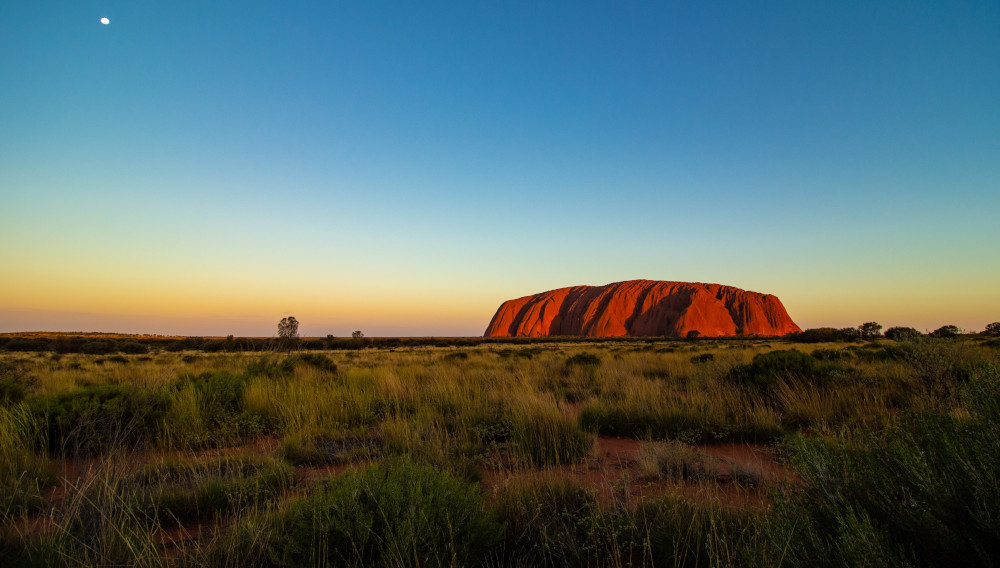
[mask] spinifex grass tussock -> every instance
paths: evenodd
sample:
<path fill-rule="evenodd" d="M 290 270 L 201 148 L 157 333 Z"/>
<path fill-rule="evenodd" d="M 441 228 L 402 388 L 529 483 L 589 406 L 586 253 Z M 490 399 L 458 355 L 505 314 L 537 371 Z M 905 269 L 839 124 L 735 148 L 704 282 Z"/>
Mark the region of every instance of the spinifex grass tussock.
<path fill-rule="evenodd" d="M 347 472 L 327 482 L 311 494 L 295 501 L 272 518 L 275 528 L 267 545 L 268 556 L 278 566 L 474 566 L 479 564 L 493 548 L 499 534 L 499 526 L 493 516 L 485 509 L 477 487 L 438 469 L 404 460 L 390 460 L 361 470 Z"/>
<path fill-rule="evenodd" d="M 694 447 L 677 441 L 655 442 L 645 444 L 643 452 L 638 461 L 637 472 L 640 480 L 662 480 L 697 481 L 709 478 L 713 478 L 719 473 L 714 460 Z"/>
<path fill-rule="evenodd" d="M 994 363 L 979 368 L 961 390 L 967 413 L 957 416 L 928 412 L 909 412 L 881 436 L 864 430 L 836 439 L 797 440 L 794 459 L 803 480 L 779 500 L 767 528 L 774 550 L 781 549 L 790 566 L 838 566 L 855 564 L 869 558 L 878 558 L 881 564 L 903 566 L 994 565 L 1000 554 L 1000 477 L 1000 372 Z"/>
<path fill-rule="evenodd" d="M 166 460 L 147 465 L 137 473 L 125 477 L 124 483 L 129 487 L 131 499 L 135 500 L 135 509 L 162 524 L 181 523 L 197 520 L 208 520 L 251 506 L 258 506 L 274 500 L 289 487 L 291 480 L 291 468 L 283 462 L 254 456 L 245 455 L 219 458 L 210 461 L 178 460 Z"/>
<path fill-rule="evenodd" d="M 44 506 L 43 492 L 56 483 L 56 473 L 44 454 L 39 454 L 37 448 L 44 445 L 44 429 L 25 404 L 15 404 L 0 407 L 0 524 L 24 513 L 36 511 Z"/>

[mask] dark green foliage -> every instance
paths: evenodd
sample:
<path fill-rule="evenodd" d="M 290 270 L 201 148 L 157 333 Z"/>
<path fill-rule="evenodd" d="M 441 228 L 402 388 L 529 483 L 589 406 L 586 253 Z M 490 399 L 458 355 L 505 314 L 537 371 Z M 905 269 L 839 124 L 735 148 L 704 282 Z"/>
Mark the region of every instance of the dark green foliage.
<path fill-rule="evenodd" d="M 506 349 L 495 352 L 502 358 L 515 357 L 531 359 L 536 355 L 540 354 L 543 350 L 537 347 L 532 348 Z"/>
<path fill-rule="evenodd" d="M 599 366 L 601 362 L 599 357 L 597 355 L 587 352 L 583 352 L 567 358 L 565 363 L 567 367 L 577 366 L 584 367 L 591 367 L 591 368 Z"/>
<path fill-rule="evenodd" d="M 464 361 L 468 359 L 468 353 L 463 351 L 457 351 L 450 353 L 446 354 L 443 359 L 446 361 L 459 362 Z"/>
<path fill-rule="evenodd" d="M 994 565 L 1000 553 L 1000 471 L 995 465 L 1000 462 L 1000 376 L 995 366 L 980 371 L 965 390 L 971 418 L 955 418 L 941 414 L 910 414 L 884 436 L 864 434 L 847 441 L 799 440 L 794 454 L 803 482 L 789 488 L 787 496 L 779 500 L 767 529 L 775 554 L 784 554 L 789 566 L 851 566 L 863 559 L 878 558 L 883 565 L 950 566 Z"/>
<path fill-rule="evenodd" d="M 819 361 L 838 361 L 852 359 L 854 356 L 852 352 L 848 349 L 816 349 L 810 354 L 813 358 Z"/>
<path fill-rule="evenodd" d="M 510 485 L 498 496 L 494 508 L 505 527 L 501 549 L 502 564 L 528 566 L 578 566 L 597 565 L 600 554 L 608 552 L 596 549 L 594 516 L 600 513 L 595 494 L 566 479 L 542 478 Z"/>
<path fill-rule="evenodd" d="M 588 453 L 593 445 L 593 437 L 575 422 L 557 413 L 536 412 L 518 416 L 514 421 L 511 436 L 511 440 L 517 453 L 534 465 L 541 467 L 551 465 L 575 463 Z"/>
<path fill-rule="evenodd" d="M 169 401 L 164 393 L 148 389 L 135 389 L 117 385 L 98 385 L 56 395 L 39 395 L 26 398 L 32 413 L 45 427 L 48 449 L 76 454 L 86 454 L 118 447 L 129 447 L 147 444 L 155 440 L 169 407 Z"/>
<path fill-rule="evenodd" d="M 858 332 L 861 338 L 867 340 L 874 340 L 881 337 L 882 326 L 876 322 L 867 322 L 858 326 Z"/>
<path fill-rule="evenodd" d="M 791 334 L 785 337 L 793 341 L 804 343 L 824 343 L 833 342 L 854 341 L 860 338 L 861 334 L 858 328 L 844 328 L 840 329 L 825 327 L 823 328 L 811 328 L 797 334 Z"/>
<path fill-rule="evenodd" d="M 15 337 L 6 342 L 4 347 L 8 351 L 37 352 L 47 351 L 51 349 L 51 342 L 45 338 L 29 338 Z"/>
<path fill-rule="evenodd" d="M 587 405 L 581 413 L 579 420 L 582 429 L 602 435 L 634 438 L 679 439 L 689 443 L 711 443 L 724 441 L 766 443 L 771 442 L 783 435 L 780 426 L 748 422 L 738 424 L 733 420 L 727 420 L 723 417 L 708 414 L 697 408 L 659 407 L 647 408 L 637 408 L 633 405 L 599 401 Z"/>
<path fill-rule="evenodd" d="M 897 327 L 892 327 L 886 330 L 884 334 L 886 338 L 893 340 L 900 341 L 908 339 L 917 338 L 923 335 L 917 330 L 910 327 L 903 327 L 895 326 Z"/>
<path fill-rule="evenodd" d="M 829 364 L 822 365 L 814 358 L 801 351 L 791 349 L 758 354 L 749 364 L 734 366 L 730 371 L 727 378 L 732 383 L 744 385 L 764 393 L 770 392 L 781 381 L 804 381 L 821 385 L 830 382 L 835 375 L 838 368 Z"/>
<path fill-rule="evenodd" d="M 441 470 L 404 460 L 394 460 L 357 471 L 350 471 L 330 480 L 307 497 L 295 501 L 275 519 L 270 555 L 277 566 L 323 565 L 337 566 L 473 566 L 479 563 L 494 546 L 499 536 L 500 526 L 484 509 L 477 485 L 466 483 Z"/>
<path fill-rule="evenodd" d="M 942 338 L 953 338 L 958 336 L 961 332 L 961 331 L 957 326 L 953 325 L 946 325 L 941 327 L 930 333 L 931 337 Z"/>
<path fill-rule="evenodd" d="M 136 341 L 123 341 L 118 343 L 118 350 L 123 353 L 128 354 L 145 354 L 149 352 L 149 347 Z"/>
<path fill-rule="evenodd" d="M 117 346 L 113 341 L 107 340 L 92 340 L 85 343 L 80 347 L 80 352 L 87 354 L 109 354 L 117 351 Z"/>
<path fill-rule="evenodd" d="M 349 463 L 355 461 L 369 459 L 378 453 L 382 442 L 379 436 L 366 432 L 336 432 L 320 431 L 291 434 L 285 437 L 278 448 L 277 455 L 296 466 L 308 465 L 312 466 Z"/>
<path fill-rule="evenodd" d="M 128 492 L 137 509 L 149 518 L 168 524 L 198 520 L 208 520 L 218 515 L 233 512 L 241 508 L 261 504 L 276 498 L 290 486 L 292 470 L 287 464 L 254 456 L 243 456 L 204 462 L 168 461 L 148 465 L 124 482 L 133 489 Z"/>
<path fill-rule="evenodd" d="M 714 353 L 703 353 L 691 357 L 691 362 L 697 364 L 703 364 L 714 360 L 715 358 Z"/>
<path fill-rule="evenodd" d="M 718 504 L 690 501 L 675 495 L 668 495 L 660 498 L 642 502 L 635 511 L 636 538 L 641 541 L 645 537 L 645 549 L 651 557 L 653 566 L 726 566 L 741 565 L 747 560 L 743 557 L 752 546 L 761 517 L 752 510 L 730 508 Z"/>
<path fill-rule="evenodd" d="M 121 355 L 112 355 L 106 359 L 110 362 L 122 364 L 126 364 L 129 362 L 128 358 Z"/>
<path fill-rule="evenodd" d="M 19 364 L 11 362 L 0 360 L 0 406 L 16 403 L 24 399 L 27 394 L 33 387 L 37 385 L 37 379 L 31 375 Z"/>
<path fill-rule="evenodd" d="M 190 385 L 198 391 L 199 410 L 203 423 L 209 426 L 204 438 L 187 440 L 187 444 L 194 446 L 219 445 L 238 439 L 260 435 L 266 430 L 262 417 L 245 411 L 244 397 L 248 376 L 244 374 L 235 374 L 223 371 L 211 371 L 196 375 L 182 375 L 178 382 L 178 386 Z"/>
<path fill-rule="evenodd" d="M 297 355 L 296 357 L 288 357 L 279 361 L 278 359 L 271 357 L 263 357 L 249 365 L 245 373 L 246 377 L 259 376 L 271 378 L 287 377 L 293 374 Z"/>
<path fill-rule="evenodd" d="M 336 374 L 337 370 L 337 365 L 326 355 L 319 353 L 300 353 L 288 359 L 292 365 L 301 363 L 332 374 Z"/>

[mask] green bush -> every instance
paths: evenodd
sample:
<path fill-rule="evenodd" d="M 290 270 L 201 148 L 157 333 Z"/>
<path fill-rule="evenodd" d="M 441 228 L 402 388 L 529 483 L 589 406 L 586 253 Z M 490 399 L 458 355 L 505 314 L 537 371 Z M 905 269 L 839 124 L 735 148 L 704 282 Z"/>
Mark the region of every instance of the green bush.
<path fill-rule="evenodd" d="M 539 409 L 526 412 L 514 418 L 511 439 L 516 454 L 534 466 L 543 466 L 574 463 L 586 455 L 593 446 L 593 436 L 581 429 L 575 421 L 564 416 L 556 410 Z"/>
<path fill-rule="evenodd" d="M 80 454 L 94 453 L 116 447 L 129 447 L 148 444 L 154 440 L 160 431 L 161 423 L 169 408 L 169 401 L 164 393 L 149 389 L 137 389 L 116 385 L 98 385 L 56 395 L 39 395 L 28 397 L 26 401 L 36 419 L 45 426 L 48 449 Z"/>
<path fill-rule="evenodd" d="M 114 352 L 117 350 L 115 343 L 109 340 L 93 340 L 85 343 L 80 347 L 80 351 L 85 354 L 109 354 Z"/>
<path fill-rule="evenodd" d="M 673 494 L 642 502 L 637 508 L 634 514 L 639 539 L 645 539 L 643 550 L 647 551 L 652 566 L 739 566 L 751 563 L 751 555 L 759 547 L 757 526 L 762 518 L 752 510 L 731 508 L 712 502 L 692 501 Z M 769 562 L 764 565 L 776 565 Z"/>
<path fill-rule="evenodd" d="M 221 514 L 227 514 L 245 507 L 259 505 L 278 498 L 291 484 L 292 467 L 279 461 L 253 456 L 238 456 L 203 462 L 195 462 L 171 460 L 148 465 L 124 482 L 134 488 L 127 493 L 135 502 L 136 509 L 145 513 L 146 517 L 168 524 L 198 520 L 209 520 Z"/>
<path fill-rule="evenodd" d="M 335 375 L 337 371 L 337 365 L 327 355 L 320 353 L 300 353 L 288 359 L 293 365 L 300 363 L 307 365 L 322 371 L 328 372 Z"/>
<path fill-rule="evenodd" d="M 885 331 L 884 336 L 889 339 L 898 341 L 920 337 L 922 334 L 916 329 L 910 327 L 906 327 L 894 326 L 896 327 L 891 327 Z"/>
<path fill-rule="evenodd" d="M 44 505 L 43 495 L 45 490 L 56 483 L 56 473 L 44 455 L 38 455 L 35 450 L 44 434 L 39 423 L 24 404 L 15 404 L 5 407 L 0 405 L 0 524 L 8 516 L 13 516 L 39 509 Z"/>
<path fill-rule="evenodd" d="M 852 350 L 846 349 L 816 349 L 810 354 L 813 358 L 819 361 L 839 361 L 853 358 Z"/>
<path fill-rule="evenodd" d="M 296 466 L 307 465 L 318 465 L 341 464 L 370 458 L 378 453 L 382 441 L 373 435 L 354 432 L 336 432 L 321 430 L 315 431 L 296 432 L 285 436 L 278 448 L 277 455 Z"/>
<path fill-rule="evenodd" d="M 187 374 L 181 376 L 177 384 L 177 389 L 192 388 L 196 392 L 201 423 L 208 429 L 199 433 L 189 433 L 188 439 L 182 440 L 182 444 L 195 447 L 225 444 L 238 439 L 260 435 L 267 431 L 266 425 L 263 417 L 245 410 L 244 395 L 249 378 L 244 374 L 236 374 L 224 371 L 210 371 L 197 375 Z"/>
<path fill-rule="evenodd" d="M 588 367 L 592 368 L 600 365 L 601 361 L 597 355 L 586 352 L 583 352 L 567 358 L 565 362 L 567 367 L 577 366 L 582 367 Z"/>
<path fill-rule="evenodd" d="M 599 565 L 603 551 L 596 550 L 594 517 L 600 513 L 595 494 L 570 480 L 545 477 L 509 484 L 497 497 L 493 507 L 505 527 L 499 553 L 501 565 L 520 566 L 576 566 Z M 604 556 L 603 560 L 612 566 L 611 558 Z"/>
<path fill-rule="evenodd" d="M 790 566 L 851 566 L 864 559 L 877 558 L 886 565 L 939 566 L 993 565 L 1000 552 L 1000 471 L 1000 379 L 996 366 L 977 370 L 962 395 L 972 416 L 960 419 L 943 414 L 909 414 L 885 435 L 864 434 L 845 441 L 799 440 L 795 447 L 795 462 L 803 480 L 778 501 L 767 528 L 774 554 L 782 553 Z"/>
<path fill-rule="evenodd" d="M 697 364 L 704 364 L 714 360 L 715 358 L 714 353 L 703 353 L 691 357 L 691 362 Z"/>
<path fill-rule="evenodd" d="M 275 519 L 274 534 L 269 553 L 279 566 L 320 565 L 335 566 L 470 566 L 478 564 L 494 546 L 500 535 L 500 525 L 484 509 L 477 485 L 466 483 L 441 470 L 404 460 L 393 460 L 356 471 L 350 471 L 328 481 L 309 496 L 295 501 Z"/>
<path fill-rule="evenodd" d="M 149 353 L 149 347 L 136 341 L 123 341 L 118 344 L 118 350 L 126 354 L 144 354 Z"/>
<path fill-rule="evenodd" d="M 19 402 L 24 399 L 30 389 L 37 385 L 38 381 L 35 377 L 29 374 L 21 365 L 15 363 L 0 360 L 0 406 L 8 405 Z"/>
<path fill-rule="evenodd" d="M 735 365 L 726 376 L 730 383 L 749 387 L 766 394 L 771 393 L 780 381 L 800 381 L 823 386 L 829 385 L 843 373 L 843 369 L 833 364 L 819 364 L 816 358 L 794 349 L 757 354 L 749 364 Z"/>

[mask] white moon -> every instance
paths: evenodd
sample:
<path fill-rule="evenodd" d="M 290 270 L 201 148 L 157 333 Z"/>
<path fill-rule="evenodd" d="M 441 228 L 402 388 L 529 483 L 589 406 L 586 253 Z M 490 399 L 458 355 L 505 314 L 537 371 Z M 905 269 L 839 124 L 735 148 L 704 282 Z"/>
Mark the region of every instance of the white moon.
<path fill-rule="evenodd" d="M 100 20 L 101 23 L 106 25 L 110 23 L 110 20 L 106 17 L 102 17 Z"/>

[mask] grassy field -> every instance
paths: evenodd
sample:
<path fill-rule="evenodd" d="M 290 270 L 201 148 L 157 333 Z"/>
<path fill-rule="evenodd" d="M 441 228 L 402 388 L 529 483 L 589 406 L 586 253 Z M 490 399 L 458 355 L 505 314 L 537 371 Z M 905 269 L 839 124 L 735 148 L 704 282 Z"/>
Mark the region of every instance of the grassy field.
<path fill-rule="evenodd" d="M 779 340 L 575 342 L 256 353 L 153 350 L 135 354 L 0 353 L 0 566 L 991 566 L 1000 563 L 1000 356 L 995 340 L 919 338 L 907 341 L 795 344 Z"/>

